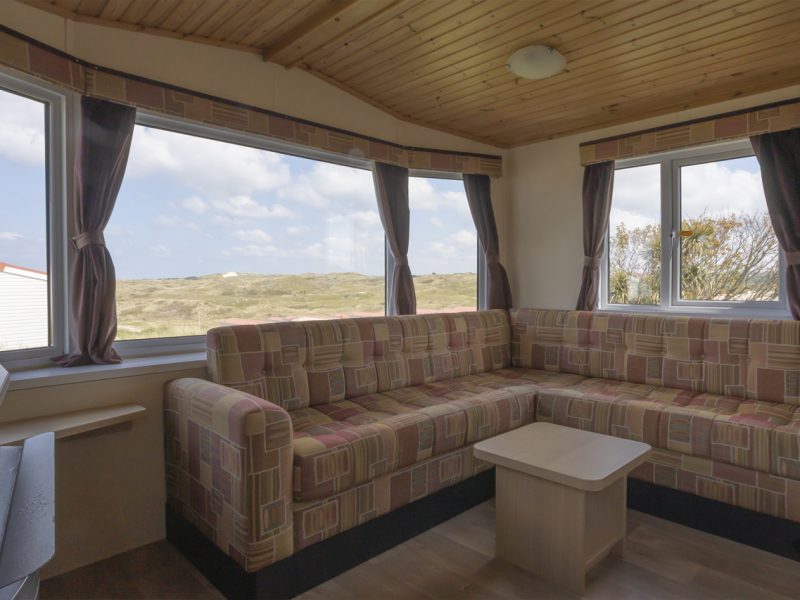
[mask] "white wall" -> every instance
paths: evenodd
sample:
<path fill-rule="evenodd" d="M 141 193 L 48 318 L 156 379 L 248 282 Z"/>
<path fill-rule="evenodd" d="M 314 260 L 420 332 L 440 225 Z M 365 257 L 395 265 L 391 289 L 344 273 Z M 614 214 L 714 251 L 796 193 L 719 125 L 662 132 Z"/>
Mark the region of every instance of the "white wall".
<path fill-rule="evenodd" d="M 0 351 L 13 349 L 42 347 L 48 345 L 48 289 L 47 278 L 45 274 L 32 273 L 6 266 L 0 273 Z"/>
<path fill-rule="evenodd" d="M 520 147 L 511 150 L 505 164 L 510 201 L 505 217 L 506 231 L 507 264 L 516 306 L 572 309 L 577 301 L 583 264 L 581 188 L 583 170 L 580 165 L 579 144 L 584 142 L 782 100 L 800 97 L 800 85 L 792 87 L 628 124 Z"/>

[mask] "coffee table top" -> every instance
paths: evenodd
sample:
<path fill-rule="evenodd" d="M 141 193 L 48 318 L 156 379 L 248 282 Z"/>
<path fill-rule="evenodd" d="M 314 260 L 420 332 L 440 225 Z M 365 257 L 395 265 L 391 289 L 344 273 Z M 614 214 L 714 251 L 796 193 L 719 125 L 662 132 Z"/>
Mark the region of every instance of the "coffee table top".
<path fill-rule="evenodd" d="M 646 460 L 651 450 L 649 444 L 543 422 L 537 422 L 477 443 L 474 447 L 474 455 L 481 460 L 571 487 L 587 491 L 599 491 Z"/>

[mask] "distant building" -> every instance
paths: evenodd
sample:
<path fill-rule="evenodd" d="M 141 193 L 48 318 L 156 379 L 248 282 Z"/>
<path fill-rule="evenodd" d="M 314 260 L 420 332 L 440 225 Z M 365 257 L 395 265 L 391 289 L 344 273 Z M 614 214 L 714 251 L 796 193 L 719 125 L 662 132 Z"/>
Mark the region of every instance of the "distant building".
<path fill-rule="evenodd" d="M 48 280 L 47 273 L 33 269 L 11 265 L 0 262 L 0 351 L 48 346 L 49 340 Z"/>
<path fill-rule="evenodd" d="M 230 271 L 232 272 L 227 272 L 221 275 L 224 278 L 238 277 L 240 275 L 236 272 Z"/>

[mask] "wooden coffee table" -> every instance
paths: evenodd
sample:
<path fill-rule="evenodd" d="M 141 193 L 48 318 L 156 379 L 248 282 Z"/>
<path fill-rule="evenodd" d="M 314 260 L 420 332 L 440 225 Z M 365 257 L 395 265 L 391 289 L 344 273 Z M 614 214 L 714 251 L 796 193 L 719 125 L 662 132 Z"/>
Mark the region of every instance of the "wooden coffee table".
<path fill-rule="evenodd" d="M 475 444 L 474 456 L 496 465 L 496 552 L 497 556 L 549 581 L 579 593 L 585 591 L 585 573 L 609 553 L 621 555 L 624 550 L 626 527 L 626 479 L 629 472 L 647 459 L 651 449 L 648 444 L 547 423 L 535 423 Z"/>

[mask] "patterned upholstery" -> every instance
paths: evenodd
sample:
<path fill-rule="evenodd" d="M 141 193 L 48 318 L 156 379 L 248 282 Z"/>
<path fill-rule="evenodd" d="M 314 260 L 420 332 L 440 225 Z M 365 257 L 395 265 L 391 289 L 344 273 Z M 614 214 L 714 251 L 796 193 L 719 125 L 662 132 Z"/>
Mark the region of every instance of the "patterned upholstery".
<path fill-rule="evenodd" d="M 472 447 L 466 447 L 413 465 L 381 477 L 323 500 L 296 504 L 294 508 L 295 547 L 298 551 L 309 546 L 454 484 L 493 466 L 473 457 Z"/>
<path fill-rule="evenodd" d="M 177 380 L 168 385 L 164 410 L 169 503 L 250 572 L 310 545 L 471 476 L 490 466 L 472 457 L 472 443 L 538 420 L 651 443 L 655 452 L 633 475 L 648 481 L 800 522 L 800 323 L 787 321 L 755 321 L 655 315 L 521 309 L 445 314 L 221 327 L 208 332 L 209 381 Z"/>
<path fill-rule="evenodd" d="M 738 466 L 667 450 L 654 449 L 648 461 L 636 468 L 630 475 L 648 482 L 782 518 L 800 522 L 800 481 Z"/>
<path fill-rule="evenodd" d="M 168 383 L 165 404 L 165 449 L 167 469 L 167 491 L 170 504 L 244 568 L 253 571 L 293 554 L 292 515 L 292 435 L 289 414 L 278 406 L 249 394 L 198 379 L 179 379 Z"/>

